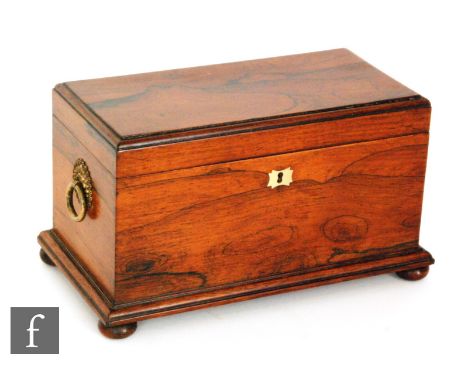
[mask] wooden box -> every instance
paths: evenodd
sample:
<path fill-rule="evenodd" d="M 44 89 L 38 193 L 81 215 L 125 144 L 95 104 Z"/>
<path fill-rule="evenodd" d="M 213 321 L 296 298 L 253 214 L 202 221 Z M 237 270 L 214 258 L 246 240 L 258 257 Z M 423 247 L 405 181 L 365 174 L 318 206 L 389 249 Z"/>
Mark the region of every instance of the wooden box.
<path fill-rule="evenodd" d="M 41 259 L 62 269 L 98 314 L 102 333 L 118 339 L 133 333 L 138 320 L 393 271 L 404 278 L 414 280 L 424 277 L 434 260 L 418 243 L 431 107 L 429 101 L 379 71 L 346 49 L 337 50 L 267 59 L 59 84 L 53 90 L 53 170 L 54 180 L 53 229 L 40 233 Z"/>

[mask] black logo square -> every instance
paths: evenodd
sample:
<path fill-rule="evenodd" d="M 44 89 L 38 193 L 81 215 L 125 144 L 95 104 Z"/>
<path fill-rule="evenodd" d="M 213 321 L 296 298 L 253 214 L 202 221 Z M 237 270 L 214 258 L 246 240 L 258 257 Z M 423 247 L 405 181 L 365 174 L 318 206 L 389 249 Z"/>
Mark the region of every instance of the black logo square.
<path fill-rule="evenodd" d="M 59 354 L 59 307 L 11 307 L 11 354 Z"/>

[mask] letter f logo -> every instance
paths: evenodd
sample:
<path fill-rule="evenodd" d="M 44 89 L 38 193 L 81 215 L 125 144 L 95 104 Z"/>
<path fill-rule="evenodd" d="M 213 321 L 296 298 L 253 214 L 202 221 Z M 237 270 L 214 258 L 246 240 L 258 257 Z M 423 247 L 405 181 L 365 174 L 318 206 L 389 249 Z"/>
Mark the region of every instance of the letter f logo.
<path fill-rule="evenodd" d="M 32 317 L 30 322 L 30 326 L 27 330 L 29 333 L 29 345 L 25 346 L 28 348 L 37 348 L 38 346 L 34 344 L 34 332 L 39 331 L 39 329 L 34 327 L 34 323 L 36 318 L 45 319 L 45 316 L 42 314 L 36 314 L 36 315 Z"/>

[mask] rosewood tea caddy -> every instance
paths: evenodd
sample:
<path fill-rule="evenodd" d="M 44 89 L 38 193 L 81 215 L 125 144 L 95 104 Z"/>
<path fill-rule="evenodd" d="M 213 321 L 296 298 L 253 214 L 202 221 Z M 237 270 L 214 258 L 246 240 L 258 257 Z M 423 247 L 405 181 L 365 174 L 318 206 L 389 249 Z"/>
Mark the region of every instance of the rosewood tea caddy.
<path fill-rule="evenodd" d="M 410 281 L 425 277 L 434 258 L 418 244 L 431 108 L 429 101 L 379 71 L 346 49 L 136 75 L 62 83 L 53 90 L 53 229 L 39 233 L 42 260 L 61 269 L 97 313 L 101 332 L 110 338 L 123 338 L 133 333 L 139 320 L 294 290 L 390 272 Z"/>

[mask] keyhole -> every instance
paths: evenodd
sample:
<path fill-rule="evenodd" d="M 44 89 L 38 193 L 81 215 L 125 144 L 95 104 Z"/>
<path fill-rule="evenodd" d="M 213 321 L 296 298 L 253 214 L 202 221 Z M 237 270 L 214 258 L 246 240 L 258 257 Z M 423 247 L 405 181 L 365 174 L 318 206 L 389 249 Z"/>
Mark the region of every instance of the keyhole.
<path fill-rule="evenodd" d="M 283 172 L 279 172 L 278 174 L 277 183 L 281 183 L 282 181 L 283 176 Z"/>

